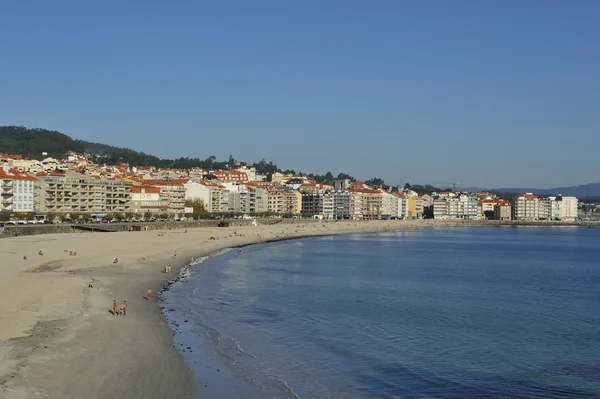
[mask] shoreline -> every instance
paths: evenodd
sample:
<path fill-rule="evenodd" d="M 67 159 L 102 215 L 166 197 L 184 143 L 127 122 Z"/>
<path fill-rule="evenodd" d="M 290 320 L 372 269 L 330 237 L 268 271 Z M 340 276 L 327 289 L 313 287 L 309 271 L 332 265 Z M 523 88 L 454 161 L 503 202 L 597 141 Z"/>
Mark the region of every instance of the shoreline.
<path fill-rule="evenodd" d="M 196 386 L 191 368 L 175 345 L 175 333 L 169 326 L 160 291 L 180 281 L 192 258 L 217 256 L 225 249 L 288 240 L 332 235 L 413 229 L 427 227 L 444 227 L 471 226 L 430 220 L 406 221 L 347 221 L 334 223 L 318 221 L 310 223 L 191 229 L 187 232 L 176 230 L 105 234 L 66 234 L 31 236 L 0 240 L 0 288 L 6 295 L 0 299 L 0 396 L 7 399 L 24 399 L 38 395 L 50 398 L 130 398 L 133 392 L 144 398 L 212 398 L 205 388 Z M 108 312 L 113 299 L 129 301 L 128 317 L 113 317 Z M 142 299 L 148 287 L 158 294 L 158 300 L 152 304 Z M 173 274 L 165 274 L 160 271 L 165 263 L 173 266 Z M 68 255 L 68 249 L 78 250 L 77 256 Z M 38 248 L 44 252 L 44 257 L 37 257 Z M 111 264 L 113 257 L 119 257 L 119 263 Z M 62 367 L 47 367 L 58 363 Z M 21 257 L 27 253 L 27 261 Z M 88 288 L 90 282 L 95 288 Z"/>
<path fill-rule="evenodd" d="M 0 301 L 0 396 L 10 399 L 28 398 L 37 395 L 49 398 L 129 398 L 134 391 L 144 398 L 189 398 L 202 397 L 202 390 L 195 386 L 190 369 L 174 346 L 173 334 L 161 312 L 161 303 L 148 303 L 142 298 L 148 287 L 157 292 L 179 273 L 191 259 L 212 254 L 223 249 L 297 238 L 423 227 L 436 224 L 425 221 L 366 221 L 329 223 L 317 221 L 310 223 L 188 229 L 188 233 L 176 230 L 105 234 L 59 234 L 0 239 L 0 288 L 6 294 Z M 113 299 L 129 301 L 127 317 L 115 317 L 108 312 Z M 171 276 L 160 272 L 165 263 L 174 267 Z M 116 256 L 120 260 L 115 265 L 111 262 Z M 37 251 L 42 249 L 44 256 L 38 256 Z M 72 249 L 78 255 L 68 255 Z M 56 363 L 62 367 L 47 367 Z"/>

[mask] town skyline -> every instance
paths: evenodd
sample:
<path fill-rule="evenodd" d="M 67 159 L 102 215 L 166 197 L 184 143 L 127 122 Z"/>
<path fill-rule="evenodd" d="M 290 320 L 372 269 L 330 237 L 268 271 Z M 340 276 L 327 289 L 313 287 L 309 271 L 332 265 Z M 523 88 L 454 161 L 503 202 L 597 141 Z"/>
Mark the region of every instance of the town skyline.
<path fill-rule="evenodd" d="M 466 190 L 471 191 L 490 191 L 511 193 L 528 192 L 536 192 L 540 194 L 556 195 L 561 193 L 583 197 L 600 195 L 600 183 L 547 188 L 533 187 L 477 187 L 467 186 L 454 177 L 448 181 L 436 184 L 408 180 L 402 181 L 386 181 L 379 176 L 372 176 L 367 179 L 339 169 L 335 172 L 331 170 L 314 173 L 278 165 L 264 158 L 260 160 L 251 160 L 237 159 L 231 154 L 226 158 L 220 159 L 213 155 L 205 157 L 164 159 L 132 149 L 114 147 L 106 143 L 91 143 L 83 141 L 78 141 L 58 131 L 45 129 L 32 129 L 20 126 L 0 126 L 0 156 L 15 154 L 26 159 L 42 159 L 54 156 L 58 159 L 63 157 L 57 155 L 57 151 L 63 154 L 70 152 L 85 154 L 98 158 L 98 162 L 103 162 L 109 165 L 117 165 L 126 164 L 131 167 L 144 166 L 152 166 L 161 169 L 189 169 L 205 167 L 209 169 L 234 169 L 238 166 L 243 165 L 251 166 L 264 163 L 267 170 L 301 175 L 317 179 L 329 176 L 329 180 L 347 178 L 381 186 L 392 187 L 402 187 L 407 184 L 432 188 L 428 191 Z M 16 148 L 22 148 L 24 152 L 20 153 Z M 266 176 L 270 174 L 265 171 Z M 117 157 L 121 160 L 116 161 Z"/>
<path fill-rule="evenodd" d="M 80 139 L 140 150 L 163 158 L 216 156 L 222 160 L 230 154 L 250 160 L 268 159 L 286 168 L 315 173 L 344 171 L 362 179 L 377 176 L 391 182 L 402 180 L 440 185 L 455 178 L 468 187 L 556 187 L 599 182 L 594 154 L 600 143 L 600 116 L 596 110 L 600 100 L 597 72 L 600 68 L 600 53 L 594 40 L 600 33 L 595 16 L 600 12 L 600 2 L 508 1 L 497 4 L 464 0 L 460 5 L 436 6 L 384 1 L 375 6 L 367 2 L 307 1 L 302 3 L 233 0 L 227 4 L 128 2 L 115 8 L 109 4 L 73 4 L 63 7 L 39 1 L 35 7 L 16 1 L 0 6 L 5 19 L 0 34 L 11 39 L 4 47 L 0 75 L 4 77 L 0 102 L 0 123 L 56 129 Z"/>

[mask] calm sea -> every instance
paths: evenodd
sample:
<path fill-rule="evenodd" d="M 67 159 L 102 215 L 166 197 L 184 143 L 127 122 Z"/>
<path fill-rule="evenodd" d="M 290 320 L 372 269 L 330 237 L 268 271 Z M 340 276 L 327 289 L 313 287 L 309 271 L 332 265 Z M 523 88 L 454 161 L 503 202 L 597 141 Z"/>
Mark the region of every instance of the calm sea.
<path fill-rule="evenodd" d="M 182 345 L 201 349 L 224 367 L 235 379 L 258 388 L 262 397 L 274 398 L 600 398 L 600 228 L 459 227 L 455 228 L 432 228 L 287 241 L 232 250 L 199 263 L 165 296 L 169 307 L 176 310 L 171 317 L 190 326 Z"/>

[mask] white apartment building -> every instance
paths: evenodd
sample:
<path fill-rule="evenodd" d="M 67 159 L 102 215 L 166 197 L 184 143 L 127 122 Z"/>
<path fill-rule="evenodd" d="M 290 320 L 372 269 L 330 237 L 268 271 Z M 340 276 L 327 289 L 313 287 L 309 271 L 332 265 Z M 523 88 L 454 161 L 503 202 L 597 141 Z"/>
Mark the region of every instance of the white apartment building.
<path fill-rule="evenodd" d="M 447 196 L 437 198 L 434 201 L 434 210 L 433 214 L 435 219 L 459 219 L 474 220 L 482 218 L 478 206 L 478 200 L 476 195 L 468 194 L 461 194 L 457 197 Z"/>
<path fill-rule="evenodd" d="M 391 193 L 381 190 L 381 217 L 384 219 L 390 219 L 395 216 L 393 211 L 397 212 L 398 207 L 396 197 L 391 194 Z"/>
<path fill-rule="evenodd" d="M 404 193 L 392 193 L 396 199 L 396 205 L 393 205 L 393 209 L 396 208 L 396 212 L 393 214 L 396 218 L 401 219 L 408 219 L 410 215 L 409 214 L 409 201 L 407 197 Z"/>
<path fill-rule="evenodd" d="M 549 198 L 543 198 L 539 199 L 538 204 L 538 212 L 537 219 L 540 220 L 551 220 L 552 203 L 557 201 L 555 197 L 551 197 Z"/>
<path fill-rule="evenodd" d="M 561 220 L 563 217 L 562 213 L 562 209 L 563 201 L 559 200 L 558 201 L 556 197 L 548 197 L 551 199 L 550 216 L 551 220 Z"/>
<path fill-rule="evenodd" d="M 577 219 L 578 215 L 578 199 L 575 197 L 559 196 L 562 202 L 561 209 L 561 219 L 565 221 L 573 221 Z"/>
<path fill-rule="evenodd" d="M 201 200 L 204 204 L 206 212 L 226 212 L 230 210 L 229 201 L 229 191 L 225 190 L 224 186 L 215 183 L 211 183 L 204 181 L 196 182 L 188 181 L 183 185 L 184 189 L 184 198 L 191 200 Z"/>
<path fill-rule="evenodd" d="M 147 212 L 155 213 L 162 212 L 169 212 L 169 207 L 168 203 L 161 200 L 161 192 L 160 188 L 151 186 L 135 186 L 131 188 L 131 199 L 133 212 L 137 214 L 143 214 Z"/>
<path fill-rule="evenodd" d="M 12 169 L 7 166 L 0 167 L 0 211 L 7 212 L 34 212 L 34 183 L 37 179 L 21 173 L 17 169 Z"/>

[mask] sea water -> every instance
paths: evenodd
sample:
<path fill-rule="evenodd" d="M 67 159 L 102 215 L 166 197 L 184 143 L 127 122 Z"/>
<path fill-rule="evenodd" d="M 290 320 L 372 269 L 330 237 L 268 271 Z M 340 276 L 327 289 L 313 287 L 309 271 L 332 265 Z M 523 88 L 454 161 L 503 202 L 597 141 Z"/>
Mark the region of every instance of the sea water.
<path fill-rule="evenodd" d="M 198 264 L 165 295 L 168 308 L 174 309 L 172 317 L 188 327 L 185 334 L 178 337 L 180 348 L 196 348 L 215 363 L 193 366 L 202 385 L 208 376 L 200 367 L 222 368 L 232 379 L 214 383 L 235 384 L 239 388 L 220 396 L 280 398 L 600 398 L 600 228 L 455 227 L 414 229 L 374 234 L 359 234 L 285 241 L 231 250 Z M 244 395 L 244 386 L 253 388 Z"/>

